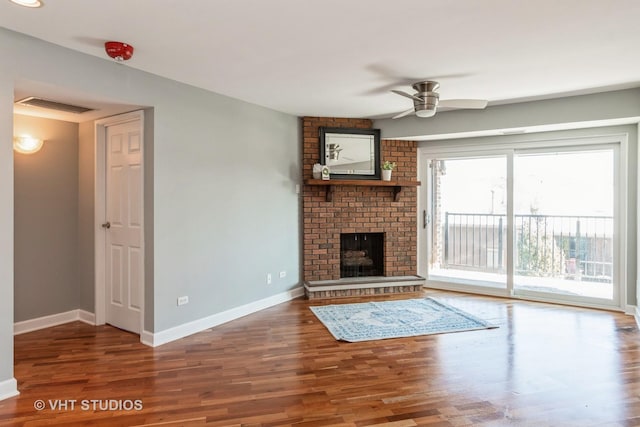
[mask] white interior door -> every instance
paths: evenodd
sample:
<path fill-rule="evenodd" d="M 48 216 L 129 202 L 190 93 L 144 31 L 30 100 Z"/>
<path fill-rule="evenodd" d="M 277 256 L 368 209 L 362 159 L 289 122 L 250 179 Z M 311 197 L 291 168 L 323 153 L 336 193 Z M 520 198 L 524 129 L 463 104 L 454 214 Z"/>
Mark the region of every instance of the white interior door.
<path fill-rule="evenodd" d="M 142 132 L 140 120 L 106 126 L 106 222 L 102 225 L 105 229 L 105 274 L 106 322 L 119 328 L 140 334 L 143 296 L 142 208 L 143 204 L 142 181 Z"/>

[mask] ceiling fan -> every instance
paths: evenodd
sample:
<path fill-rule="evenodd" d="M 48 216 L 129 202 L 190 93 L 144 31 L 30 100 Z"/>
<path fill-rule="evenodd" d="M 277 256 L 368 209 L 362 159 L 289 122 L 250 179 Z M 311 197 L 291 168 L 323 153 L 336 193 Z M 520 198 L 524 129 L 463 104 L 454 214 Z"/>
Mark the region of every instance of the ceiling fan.
<path fill-rule="evenodd" d="M 392 90 L 393 93 L 412 99 L 414 103 L 414 107 L 393 117 L 395 119 L 403 117 L 413 113 L 417 116 L 422 118 L 431 117 L 436 113 L 437 108 L 468 109 L 483 109 L 488 105 L 488 100 L 463 99 L 439 100 L 439 94 L 437 91 L 440 85 L 438 82 L 428 80 L 415 83 L 412 86 L 417 93 L 412 95 L 402 91 L 396 90 Z"/>

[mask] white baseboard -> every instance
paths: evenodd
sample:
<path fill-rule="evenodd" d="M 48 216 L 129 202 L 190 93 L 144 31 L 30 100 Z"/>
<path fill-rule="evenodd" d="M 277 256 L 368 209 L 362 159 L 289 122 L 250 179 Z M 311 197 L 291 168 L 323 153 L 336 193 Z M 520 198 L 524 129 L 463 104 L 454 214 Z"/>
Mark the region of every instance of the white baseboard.
<path fill-rule="evenodd" d="M 95 315 L 96 314 L 85 311 L 86 310 L 79 309 L 78 312 L 78 320 L 88 324 L 90 325 L 94 325 L 96 324 L 95 319 Z"/>
<path fill-rule="evenodd" d="M 154 334 L 151 332 L 145 330 L 144 329 L 140 335 L 140 341 L 141 343 L 151 347 L 154 347 Z"/>
<path fill-rule="evenodd" d="M 628 315 L 635 315 L 637 307 L 633 305 L 626 305 L 625 308 L 624 313 Z"/>
<path fill-rule="evenodd" d="M 19 395 L 19 392 L 17 388 L 17 382 L 15 378 L 11 378 L 11 379 L 0 382 L 0 400 L 2 400 Z"/>
<path fill-rule="evenodd" d="M 95 314 L 79 309 L 70 311 L 27 320 L 14 323 L 14 335 L 17 335 L 67 323 L 74 321 L 81 321 L 95 326 Z"/>
<path fill-rule="evenodd" d="M 636 305 L 634 316 L 637 324 L 640 329 L 640 307 L 637 307 Z"/>
<path fill-rule="evenodd" d="M 304 295 L 304 287 L 299 287 L 292 290 L 288 291 L 216 314 L 155 333 L 144 331 L 141 335 L 141 342 L 146 345 L 153 347 L 159 346 L 202 331 L 254 313 L 281 303 L 286 302 Z"/>

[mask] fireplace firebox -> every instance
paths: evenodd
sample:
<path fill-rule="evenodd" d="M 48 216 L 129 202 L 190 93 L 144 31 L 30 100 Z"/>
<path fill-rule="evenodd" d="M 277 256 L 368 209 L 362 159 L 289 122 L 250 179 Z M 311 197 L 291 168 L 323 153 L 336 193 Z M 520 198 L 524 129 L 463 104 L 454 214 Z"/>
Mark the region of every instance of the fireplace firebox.
<path fill-rule="evenodd" d="M 384 233 L 341 233 L 340 238 L 340 278 L 380 276 L 384 276 Z"/>

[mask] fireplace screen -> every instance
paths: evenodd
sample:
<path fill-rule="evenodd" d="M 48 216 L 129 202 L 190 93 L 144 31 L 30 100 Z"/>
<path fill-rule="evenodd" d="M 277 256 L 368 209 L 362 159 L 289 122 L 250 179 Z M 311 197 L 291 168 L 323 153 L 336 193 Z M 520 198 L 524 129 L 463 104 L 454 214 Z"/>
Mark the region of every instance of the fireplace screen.
<path fill-rule="evenodd" d="M 384 233 L 342 233 L 340 239 L 340 252 L 341 278 L 374 276 L 384 276 Z"/>

